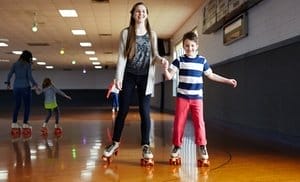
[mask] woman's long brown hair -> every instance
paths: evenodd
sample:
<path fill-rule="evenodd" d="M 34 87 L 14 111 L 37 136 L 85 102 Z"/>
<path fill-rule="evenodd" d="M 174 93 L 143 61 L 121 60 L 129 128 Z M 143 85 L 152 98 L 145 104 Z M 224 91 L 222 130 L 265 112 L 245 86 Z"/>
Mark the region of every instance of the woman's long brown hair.
<path fill-rule="evenodd" d="M 131 60 L 134 56 L 135 55 L 136 39 L 135 25 L 134 12 L 137 6 L 142 5 L 146 7 L 147 15 L 149 14 L 148 9 L 144 3 L 142 2 L 137 2 L 132 8 L 130 12 L 131 15 L 130 22 L 128 29 L 128 34 L 126 43 L 126 47 L 123 55 Z M 153 49 L 152 34 L 150 25 L 147 17 L 145 24 L 146 25 L 146 29 L 149 35 L 152 53 L 154 53 Z"/>

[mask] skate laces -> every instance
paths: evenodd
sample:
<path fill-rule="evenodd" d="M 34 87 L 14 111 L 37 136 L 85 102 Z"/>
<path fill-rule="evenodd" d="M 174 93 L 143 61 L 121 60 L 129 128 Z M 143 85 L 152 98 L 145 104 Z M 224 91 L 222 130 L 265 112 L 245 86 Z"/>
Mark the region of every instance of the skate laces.
<path fill-rule="evenodd" d="M 150 145 L 143 145 L 143 153 L 146 154 L 152 154 L 151 150 L 149 146 Z"/>
<path fill-rule="evenodd" d="M 117 142 L 113 142 L 113 143 L 109 145 L 104 149 L 107 151 L 111 151 L 117 148 L 118 148 L 119 144 Z"/>
<path fill-rule="evenodd" d="M 201 155 L 207 155 L 207 151 L 206 146 L 202 145 L 201 144 L 200 149 Z"/>
<path fill-rule="evenodd" d="M 180 147 L 176 146 L 174 146 L 172 150 L 172 153 L 178 153 L 180 149 Z"/>

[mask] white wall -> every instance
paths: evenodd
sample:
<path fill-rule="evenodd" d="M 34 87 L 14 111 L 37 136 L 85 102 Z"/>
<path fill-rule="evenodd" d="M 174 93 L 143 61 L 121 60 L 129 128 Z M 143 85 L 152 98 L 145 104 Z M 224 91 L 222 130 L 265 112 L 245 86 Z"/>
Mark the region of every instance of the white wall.
<path fill-rule="evenodd" d="M 82 71 L 65 71 L 53 70 L 37 71 L 33 71 L 33 75 L 35 79 L 38 83 L 40 85 L 45 77 L 49 77 L 58 88 L 63 89 L 106 89 L 111 81 L 113 80 L 115 72 L 115 70 L 107 69 L 108 70 L 103 69 L 105 70 L 97 70 L 89 71 L 85 74 L 82 73 Z M 6 89 L 6 85 L 4 83 L 7 77 L 7 75 L 8 71 L 5 71 L 1 70 L 0 73 L 0 89 Z M 10 81 L 13 81 L 13 77 L 12 80 Z"/>
<path fill-rule="evenodd" d="M 202 34 L 202 28 L 203 8 L 200 8 L 175 34 L 172 39 L 172 44 L 174 44 L 180 40 L 185 32 L 192 30 L 193 28 L 197 26 L 199 34 L 199 53 L 205 56 L 208 60 L 210 64 L 218 63 L 230 58 L 273 44 L 296 36 L 300 35 L 300 0 L 264 0 L 252 8 L 248 12 L 248 36 L 227 46 L 223 46 L 223 35 L 221 30 L 211 34 Z"/>

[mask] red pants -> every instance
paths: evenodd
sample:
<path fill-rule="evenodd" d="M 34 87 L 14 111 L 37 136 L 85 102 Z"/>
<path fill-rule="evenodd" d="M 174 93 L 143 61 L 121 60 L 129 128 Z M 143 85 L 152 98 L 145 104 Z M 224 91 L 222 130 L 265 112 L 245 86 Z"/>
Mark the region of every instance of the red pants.
<path fill-rule="evenodd" d="M 194 128 L 195 140 L 195 144 L 198 145 L 206 145 L 207 143 L 206 136 L 205 125 L 203 117 L 203 103 L 202 99 L 186 99 L 178 97 L 177 96 L 176 103 L 176 107 L 174 123 L 173 128 L 173 145 L 177 146 L 181 146 L 184 132 L 185 126 L 187 119 L 188 111 L 191 110 L 192 119 Z"/>

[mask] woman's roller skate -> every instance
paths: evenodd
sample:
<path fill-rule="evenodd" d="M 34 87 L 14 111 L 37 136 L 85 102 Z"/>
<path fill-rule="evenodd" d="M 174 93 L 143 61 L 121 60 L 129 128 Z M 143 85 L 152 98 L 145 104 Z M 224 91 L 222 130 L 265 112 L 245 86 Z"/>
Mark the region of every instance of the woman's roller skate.
<path fill-rule="evenodd" d="M 141 166 L 154 166 L 153 154 L 152 153 L 149 145 L 143 145 L 142 148 L 142 153 Z"/>
<path fill-rule="evenodd" d="M 209 158 L 206 146 L 205 145 L 201 145 L 201 146 L 197 148 L 197 152 L 199 157 L 197 162 L 197 166 L 200 167 L 209 167 L 210 165 Z"/>
<path fill-rule="evenodd" d="M 169 160 L 169 164 L 172 165 L 181 165 L 181 164 L 180 149 L 181 151 L 180 147 L 176 146 L 174 146 L 172 150 L 170 155 L 171 157 Z"/>
<path fill-rule="evenodd" d="M 19 124 L 17 123 L 12 123 L 11 128 L 11 136 L 13 140 L 18 139 L 21 137 L 21 128 Z"/>
<path fill-rule="evenodd" d="M 63 132 L 61 127 L 55 126 L 55 128 L 54 133 L 55 137 L 59 138 L 62 137 Z"/>
<path fill-rule="evenodd" d="M 22 127 L 22 135 L 25 140 L 28 139 L 30 139 L 32 135 L 32 129 L 31 125 L 27 124 L 29 123 L 24 123 Z"/>
<path fill-rule="evenodd" d="M 105 148 L 102 156 L 102 160 L 108 163 L 109 164 L 111 163 L 112 159 L 112 155 L 114 154 L 116 156 L 118 154 L 119 142 L 113 142 L 113 143 L 109 145 Z"/>

